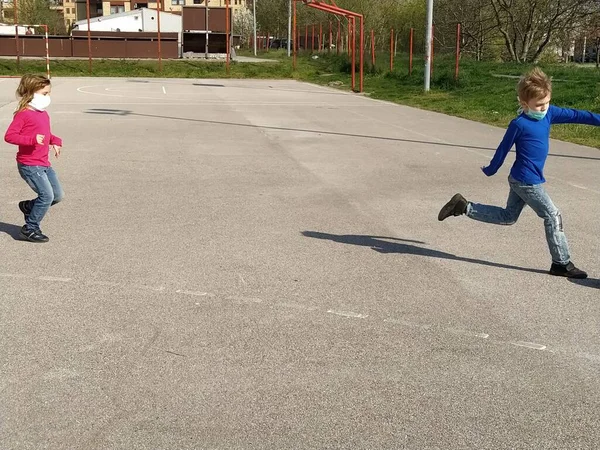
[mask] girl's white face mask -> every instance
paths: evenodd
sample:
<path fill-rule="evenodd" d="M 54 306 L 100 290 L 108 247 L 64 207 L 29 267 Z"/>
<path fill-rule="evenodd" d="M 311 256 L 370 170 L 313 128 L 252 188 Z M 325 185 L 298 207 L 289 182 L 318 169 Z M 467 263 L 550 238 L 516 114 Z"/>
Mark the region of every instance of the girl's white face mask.
<path fill-rule="evenodd" d="M 40 111 L 44 111 L 50 104 L 51 103 L 51 99 L 49 95 L 44 95 L 36 93 L 33 96 L 33 98 L 29 104 L 29 105 L 35 109 Z"/>

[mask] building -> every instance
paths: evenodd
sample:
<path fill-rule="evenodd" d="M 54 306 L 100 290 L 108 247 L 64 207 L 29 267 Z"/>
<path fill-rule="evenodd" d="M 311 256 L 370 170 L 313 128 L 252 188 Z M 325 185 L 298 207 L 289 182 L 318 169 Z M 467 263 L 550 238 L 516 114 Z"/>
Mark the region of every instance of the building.
<path fill-rule="evenodd" d="M 77 19 L 76 9 L 76 5 L 75 0 L 64 0 L 63 3 L 63 10 L 62 10 L 66 28 L 68 32 L 69 31 Z"/>
<path fill-rule="evenodd" d="M 108 15 L 122 12 L 126 12 L 134 9 L 143 8 L 157 9 L 157 1 L 119 0 L 103 0 L 102 5 L 103 15 Z M 208 7 L 225 7 L 225 0 L 158 0 L 161 2 L 161 10 L 177 14 L 181 14 L 182 6 L 194 6 L 192 5 L 203 6 L 208 1 Z M 252 2 L 248 0 L 229 0 L 229 5 L 233 10 L 247 7 Z"/>
<path fill-rule="evenodd" d="M 156 16 L 156 10 L 145 8 L 138 9 L 104 16 L 95 17 L 90 19 L 90 31 L 96 31 L 135 32 L 158 32 Z M 160 24 L 161 32 L 171 32 L 182 33 L 182 16 L 165 12 L 160 12 Z M 74 26 L 74 30 L 87 31 L 87 18 L 76 22 Z"/>
<path fill-rule="evenodd" d="M 0 35 L 13 36 L 15 36 L 15 26 L 13 25 L 0 23 Z M 26 35 L 27 33 L 27 27 L 22 26 L 17 26 L 18 31 L 18 35 Z"/>

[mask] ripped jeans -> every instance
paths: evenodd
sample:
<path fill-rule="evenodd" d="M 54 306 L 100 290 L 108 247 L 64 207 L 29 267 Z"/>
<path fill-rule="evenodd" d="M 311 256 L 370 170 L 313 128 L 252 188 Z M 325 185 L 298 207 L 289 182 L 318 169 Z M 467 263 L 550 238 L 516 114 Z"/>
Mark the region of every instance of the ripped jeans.
<path fill-rule="evenodd" d="M 466 215 L 472 219 L 492 224 L 511 225 L 517 221 L 525 205 L 529 205 L 544 222 L 546 238 L 553 263 L 565 265 L 570 262 L 570 255 L 567 240 L 563 230 L 562 217 L 545 190 L 542 184 L 533 185 L 522 183 L 509 176 L 510 191 L 507 202 L 506 208 L 472 203 L 468 203 Z"/>

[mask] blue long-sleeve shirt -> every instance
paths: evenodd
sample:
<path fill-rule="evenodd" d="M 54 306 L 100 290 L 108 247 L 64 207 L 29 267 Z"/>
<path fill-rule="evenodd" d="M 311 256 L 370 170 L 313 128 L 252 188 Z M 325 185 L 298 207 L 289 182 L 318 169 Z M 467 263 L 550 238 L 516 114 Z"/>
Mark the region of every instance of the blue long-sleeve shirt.
<path fill-rule="evenodd" d="M 511 121 L 503 139 L 490 163 L 483 171 L 488 176 L 492 176 L 499 170 L 513 145 L 516 149 L 516 159 L 509 174 L 516 180 L 527 184 L 540 184 L 546 181 L 543 175 L 543 171 L 549 150 L 549 138 L 551 125 L 556 124 L 573 123 L 600 126 L 600 115 L 591 112 L 557 107 L 551 104 L 544 119 L 538 121 L 529 117 L 523 113 Z"/>

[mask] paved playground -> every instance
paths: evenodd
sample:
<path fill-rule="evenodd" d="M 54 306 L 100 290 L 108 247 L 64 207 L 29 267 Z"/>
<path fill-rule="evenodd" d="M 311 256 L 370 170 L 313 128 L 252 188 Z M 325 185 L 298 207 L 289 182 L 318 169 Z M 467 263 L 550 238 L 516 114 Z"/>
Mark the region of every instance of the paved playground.
<path fill-rule="evenodd" d="M 356 448 L 459 449 L 473 448 L 594 449 L 600 440 L 599 238 L 600 151 L 554 140 L 546 169 L 549 193 L 561 209 L 575 264 L 590 273 L 590 279 L 574 282 L 545 274 L 551 264 L 541 220 L 528 208 L 513 227 L 491 226 L 461 217 L 437 222 L 438 209 L 457 191 L 478 202 L 505 203 L 512 153 L 498 175 L 487 179 L 479 169 L 489 161 L 505 130 L 294 81 L 59 78 L 53 80 L 52 131 L 66 142 L 60 160 L 51 159 L 66 192 L 64 202 L 52 208 L 41 226 L 50 243 L 34 244 L 17 240 L 23 219 L 16 203 L 33 195 L 16 171 L 15 148 L 3 143 L 0 158 L 0 440 L 1 449 L 247 449 Z M 3 134 L 14 111 L 17 79 L 0 80 L 0 122 Z"/>

